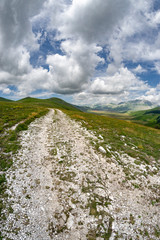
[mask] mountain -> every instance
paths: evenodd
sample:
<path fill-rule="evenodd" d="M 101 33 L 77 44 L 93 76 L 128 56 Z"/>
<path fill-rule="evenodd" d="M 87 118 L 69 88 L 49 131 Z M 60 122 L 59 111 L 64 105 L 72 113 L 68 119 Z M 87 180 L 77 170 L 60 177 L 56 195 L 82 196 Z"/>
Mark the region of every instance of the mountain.
<path fill-rule="evenodd" d="M 151 101 L 137 100 L 132 100 L 134 101 L 122 102 L 118 104 L 99 105 L 96 105 L 91 108 L 95 110 L 107 111 L 123 113 L 130 111 L 132 111 L 147 110 L 155 107 L 157 107 L 150 102 Z"/>
<path fill-rule="evenodd" d="M 5 102 L 12 102 L 12 100 L 1 97 L 0 98 L 1 103 L 2 101 Z"/>

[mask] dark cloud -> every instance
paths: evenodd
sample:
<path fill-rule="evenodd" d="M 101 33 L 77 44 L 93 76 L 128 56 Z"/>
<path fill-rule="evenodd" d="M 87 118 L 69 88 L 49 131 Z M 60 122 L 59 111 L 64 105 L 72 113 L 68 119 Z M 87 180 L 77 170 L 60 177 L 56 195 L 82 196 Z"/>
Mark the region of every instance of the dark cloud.
<path fill-rule="evenodd" d="M 130 1 L 126 0 L 106 0 L 108 1 L 100 0 L 93 0 L 95 1 L 86 0 L 81 3 L 77 0 L 74 0 L 72 4 L 67 11 L 65 11 L 62 15 L 63 26 L 59 26 L 62 36 L 67 37 L 69 36 L 75 38 L 75 37 L 80 38 L 89 42 L 98 42 L 100 41 L 105 42 L 107 37 L 111 34 L 115 26 L 119 25 L 121 20 L 124 18 L 130 5 Z"/>

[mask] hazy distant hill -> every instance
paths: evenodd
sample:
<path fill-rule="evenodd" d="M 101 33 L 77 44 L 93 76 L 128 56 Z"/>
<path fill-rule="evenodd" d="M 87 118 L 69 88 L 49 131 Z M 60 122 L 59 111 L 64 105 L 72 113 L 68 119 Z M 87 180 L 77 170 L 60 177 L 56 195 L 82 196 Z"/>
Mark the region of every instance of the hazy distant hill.
<path fill-rule="evenodd" d="M 134 101 L 122 102 L 118 104 L 99 105 L 96 105 L 91 108 L 95 110 L 96 110 L 116 112 L 124 113 L 129 111 L 133 111 L 146 110 L 156 107 L 156 106 L 151 103 L 150 101 L 138 100 L 132 100 Z"/>

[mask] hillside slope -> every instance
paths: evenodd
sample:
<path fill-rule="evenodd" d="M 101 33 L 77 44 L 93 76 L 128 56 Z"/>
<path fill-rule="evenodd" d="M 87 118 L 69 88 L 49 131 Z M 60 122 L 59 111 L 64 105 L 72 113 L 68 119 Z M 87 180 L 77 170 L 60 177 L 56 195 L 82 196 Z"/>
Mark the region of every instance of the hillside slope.
<path fill-rule="evenodd" d="M 0 102 L 12 102 L 12 100 L 1 97 L 0 98 Z"/>
<path fill-rule="evenodd" d="M 160 107 L 158 107 L 145 111 L 139 111 L 131 113 L 132 118 L 133 116 L 132 120 L 142 124 L 148 126 L 160 129 Z"/>
<path fill-rule="evenodd" d="M 34 98 L 29 97 L 22 99 L 17 101 L 17 102 L 25 104 L 29 104 L 38 105 L 40 106 L 54 108 L 63 109 L 75 111 L 79 111 L 76 107 L 71 104 L 68 103 L 61 99 L 57 98 L 41 99 Z"/>

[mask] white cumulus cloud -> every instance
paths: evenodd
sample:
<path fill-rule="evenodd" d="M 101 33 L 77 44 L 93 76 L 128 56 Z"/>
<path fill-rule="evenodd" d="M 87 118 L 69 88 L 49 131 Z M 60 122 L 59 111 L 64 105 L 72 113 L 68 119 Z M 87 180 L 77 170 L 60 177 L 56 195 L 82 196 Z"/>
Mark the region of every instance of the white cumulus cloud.
<path fill-rule="evenodd" d="M 0 90 L 7 94 L 11 93 L 9 88 L 11 84 L 18 90 L 13 92 L 20 96 L 28 95 L 38 90 L 50 93 L 70 94 L 74 94 L 75 99 L 79 99 L 83 97 L 89 101 L 104 102 L 108 98 L 113 101 L 117 101 L 122 99 L 126 99 L 132 96 L 155 96 L 155 92 L 149 92 L 149 86 L 140 79 L 140 75 L 143 73 L 147 74 L 147 69 L 143 68 L 140 62 L 151 62 L 158 75 L 160 72 L 160 35 L 159 31 L 160 23 L 160 10 L 154 10 L 154 1 L 152 0 L 88 0 L 39 0 L 35 1 L 29 0 L 0 0 L 0 7 Z M 52 46 L 58 42 L 60 49 L 56 52 L 52 51 L 38 57 L 38 67 L 33 67 L 30 61 L 31 55 L 35 51 L 39 52 L 39 47 L 43 45 L 48 38 Z M 126 61 L 134 63 L 135 69 L 126 66 Z M 43 68 L 44 65 L 48 65 L 48 69 Z M 33 29 L 37 29 L 35 34 Z"/>

